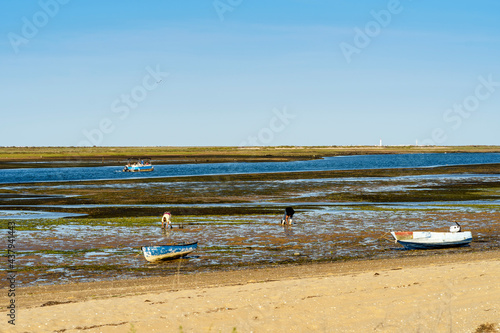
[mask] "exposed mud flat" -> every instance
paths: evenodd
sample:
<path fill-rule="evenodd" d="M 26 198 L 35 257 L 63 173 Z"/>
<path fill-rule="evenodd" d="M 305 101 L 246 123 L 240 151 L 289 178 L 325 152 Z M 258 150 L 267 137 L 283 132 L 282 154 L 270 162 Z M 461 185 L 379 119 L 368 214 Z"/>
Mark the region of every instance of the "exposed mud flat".
<path fill-rule="evenodd" d="M 20 286 L 170 275 L 180 271 L 193 272 L 227 270 L 308 263 L 396 257 L 401 258 L 494 250 L 500 248 L 500 166 L 487 166 L 435 168 L 416 170 L 378 170 L 288 173 L 249 175 L 208 176 L 145 180 L 21 184 L 0 186 L 0 224 L 4 229 L 11 220 L 16 224 L 16 271 Z M 460 222 L 465 230 L 472 231 L 474 240 L 470 247 L 427 251 L 405 251 L 389 239 L 389 230 L 447 230 L 454 220 Z M 185 259 L 152 264 L 145 260 L 140 251 L 140 246 L 192 241 L 199 241 L 199 249 Z M 297 212 L 292 226 L 281 226 L 282 210 L 291 204 Z M 160 228 L 160 216 L 166 210 L 173 213 L 174 229 L 165 231 Z M 58 214 L 87 214 L 79 217 L 64 217 Z"/>
<path fill-rule="evenodd" d="M 297 212 L 293 225 L 284 227 L 279 224 L 280 215 L 231 216 L 196 216 L 174 217 L 174 229 L 162 230 L 156 217 L 136 221 L 132 219 L 64 219 L 64 223 L 20 220 L 18 226 L 16 245 L 18 250 L 16 260 L 18 279 L 23 286 L 31 285 L 168 275 L 179 271 L 192 272 L 222 270 L 283 264 L 396 257 L 421 256 L 480 251 L 500 248 L 500 211 L 492 209 L 474 209 L 464 212 L 462 207 L 444 207 L 438 210 L 381 208 L 372 210 L 345 206 Z M 473 231 L 474 241 L 470 247 L 453 249 L 418 251 L 405 251 L 389 239 L 388 230 L 447 230 L 453 220 L 460 221 L 464 229 Z M 173 242 L 190 242 L 195 240 L 199 242 L 199 249 L 184 259 L 151 264 L 144 259 L 140 251 L 140 246 L 166 244 Z"/>

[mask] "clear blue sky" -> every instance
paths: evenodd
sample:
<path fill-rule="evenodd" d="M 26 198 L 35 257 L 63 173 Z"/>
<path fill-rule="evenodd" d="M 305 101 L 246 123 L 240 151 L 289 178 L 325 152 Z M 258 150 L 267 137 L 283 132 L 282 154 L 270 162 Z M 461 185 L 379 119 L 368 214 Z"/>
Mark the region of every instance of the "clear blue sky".
<path fill-rule="evenodd" d="M 375 145 L 381 138 L 386 145 L 429 143 L 448 145 L 500 144 L 500 2 L 494 0 L 464 1 L 433 1 L 259 0 L 123 1 L 81 0 L 1 1 L 0 77 L 1 99 L 0 146 L 72 146 L 92 144 L 105 146 L 310 145 Z"/>

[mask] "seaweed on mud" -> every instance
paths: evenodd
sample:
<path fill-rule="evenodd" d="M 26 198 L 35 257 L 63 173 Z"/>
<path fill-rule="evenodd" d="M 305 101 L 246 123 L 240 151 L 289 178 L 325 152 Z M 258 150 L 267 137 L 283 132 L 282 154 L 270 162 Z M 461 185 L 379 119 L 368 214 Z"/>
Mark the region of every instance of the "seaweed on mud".
<path fill-rule="evenodd" d="M 474 233 L 475 240 L 469 248 L 455 250 L 461 252 L 480 251 L 498 248 L 500 243 L 500 205 L 495 203 L 500 184 L 478 177 L 443 178 L 438 181 L 420 178 L 402 179 L 396 177 L 414 175 L 482 172 L 499 173 L 500 165 L 489 166 L 453 167 L 418 169 L 342 171 L 218 176 L 182 177 L 170 179 L 82 182 L 77 186 L 69 182 L 18 185 L 0 190 L 15 200 L 0 200 L 1 210 L 36 210 L 89 214 L 85 217 L 56 219 L 0 220 L 0 227 L 6 229 L 9 221 L 15 221 L 17 234 L 16 243 L 20 254 L 17 259 L 19 278 L 26 284 L 110 279 L 158 276 L 214 270 L 228 270 L 275 265 L 287 265 L 376 258 L 433 255 L 450 251 L 413 252 L 398 250 L 393 242 L 385 244 L 378 240 L 391 229 L 447 229 L 450 221 L 457 220 Z M 141 256 L 140 247 L 146 244 L 156 244 L 171 241 L 187 241 L 192 239 L 199 240 L 199 247 L 194 255 L 182 260 L 150 264 Z M 279 224 L 284 206 L 292 203 L 297 213 L 292 227 L 284 228 Z M 163 234 L 159 226 L 161 214 L 166 210 L 170 211 L 175 228 Z M 152 192 L 138 198 L 133 188 L 140 188 L 147 183 L 151 185 Z M 20 199 L 26 193 L 36 197 Z M 124 184 L 128 186 L 107 186 L 111 184 Z"/>

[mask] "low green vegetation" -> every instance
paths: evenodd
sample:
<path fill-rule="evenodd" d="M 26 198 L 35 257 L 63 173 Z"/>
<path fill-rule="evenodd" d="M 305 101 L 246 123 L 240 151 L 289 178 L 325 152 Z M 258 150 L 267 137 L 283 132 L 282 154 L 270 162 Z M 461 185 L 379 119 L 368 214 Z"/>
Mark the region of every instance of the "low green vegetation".
<path fill-rule="evenodd" d="M 116 161 L 126 159 L 130 157 L 153 157 L 157 159 L 176 159 L 177 164 L 179 159 L 191 160 L 196 159 L 200 162 L 212 161 L 216 159 L 227 160 L 285 158 L 283 159 L 312 158 L 318 158 L 326 156 L 370 154 L 432 153 L 485 152 L 500 152 L 500 147 L 495 146 L 361 146 L 274 146 L 270 147 L 0 147 L 0 161 L 9 161 L 14 162 L 35 160 L 40 161 L 63 161 L 72 160 L 91 161 L 105 163 L 111 160 Z"/>

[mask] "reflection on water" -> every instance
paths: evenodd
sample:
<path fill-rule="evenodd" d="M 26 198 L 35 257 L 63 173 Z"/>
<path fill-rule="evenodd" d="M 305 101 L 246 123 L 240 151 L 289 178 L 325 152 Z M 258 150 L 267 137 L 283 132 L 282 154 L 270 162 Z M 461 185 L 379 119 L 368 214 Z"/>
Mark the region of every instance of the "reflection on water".
<path fill-rule="evenodd" d="M 292 237 L 294 236 L 293 227 L 292 225 L 286 225 L 286 224 L 282 226 L 284 231 L 285 236 L 288 237 Z"/>

